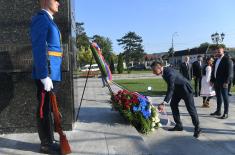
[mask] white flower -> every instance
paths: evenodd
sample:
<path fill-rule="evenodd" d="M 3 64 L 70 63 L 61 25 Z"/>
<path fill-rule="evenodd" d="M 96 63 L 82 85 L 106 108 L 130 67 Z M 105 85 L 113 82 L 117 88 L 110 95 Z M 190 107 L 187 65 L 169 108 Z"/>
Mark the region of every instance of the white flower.
<path fill-rule="evenodd" d="M 152 128 L 151 131 L 155 131 L 155 128 Z"/>
<path fill-rule="evenodd" d="M 156 126 L 154 125 L 157 123 L 153 122 L 152 122 L 151 126 L 152 128 Z"/>
<path fill-rule="evenodd" d="M 160 122 L 160 121 L 159 117 L 155 117 L 155 122 L 158 122 L 156 123 Z"/>

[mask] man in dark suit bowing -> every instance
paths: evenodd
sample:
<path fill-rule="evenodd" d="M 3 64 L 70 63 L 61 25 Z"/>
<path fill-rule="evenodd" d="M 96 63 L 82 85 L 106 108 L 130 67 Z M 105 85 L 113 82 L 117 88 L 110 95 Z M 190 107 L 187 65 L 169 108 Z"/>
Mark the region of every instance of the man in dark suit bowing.
<path fill-rule="evenodd" d="M 190 63 L 189 62 L 189 58 L 190 60 L 189 56 L 185 56 L 184 61 L 180 66 L 180 72 L 184 77 L 190 81 L 192 80 L 192 67 Z"/>
<path fill-rule="evenodd" d="M 180 118 L 179 108 L 178 108 L 180 100 L 183 99 L 185 103 L 187 109 L 192 119 L 193 124 L 195 127 L 194 133 L 194 137 L 198 138 L 201 132 L 200 126 L 199 125 L 199 121 L 196 109 L 194 103 L 193 93 L 193 89 L 189 81 L 185 78 L 178 72 L 174 69 L 170 67 L 163 67 L 161 62 L 156 61 L 151 64 L 151 69 L 152 67 L 153 74 L 160 75 L 162 75 L 163 78 L 166 82 L 168 87 L 167 88 L 167 92 L 163 102 L 159 106 L 159 111 L 162 111 L 164 107 L 164 104 L 168 103 L 171 100 L 170 104 L 173 115 L 174 120 L 176 124 L 174 128 L 169 129 L 169 131 L 181 131 L 183 130 L 183 126 L 181 121 Z"/>
<path fill-rule="evenodd" d="M 229 82 L 231 78 L 232 67 L 231 66 L 229 57 L 225 56 L 224 53 L 224 45 L 217 45 L 215 48 L 217 60 L 215 62 L 213 66 L 213 68 L 210 82 L 212 86 L 213 84 L 216 92 L 217 104 L 217 108 L 215 112 L 210 114 L 213 116 L 219 116 L 221 115 L 221 111 L 222 99 L 223 97 L 224 107 L 224 115 L 218 118 L 224 119 L 228 118 L 229 103 L 228 88 Z"/>

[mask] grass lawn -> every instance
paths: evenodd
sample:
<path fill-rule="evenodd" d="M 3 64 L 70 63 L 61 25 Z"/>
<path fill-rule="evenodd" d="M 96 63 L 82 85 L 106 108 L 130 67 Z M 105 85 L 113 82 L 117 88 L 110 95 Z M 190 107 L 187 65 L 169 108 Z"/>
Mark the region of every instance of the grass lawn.
<path fill-rule="evenodd" d="M 123 74 L 139 74 L 152 73 L 152 71 L 150 70 L 138 70 L 140 71 L 135 70 L 131 70 L 130 73 L 129 73 L 126 71 L 123 72 Z"/>
<path fill-rule="evenodd" d="M 130 91 L 138 92 L 144 95 L 151 96 L 163 95 L 165 94 L 167 89 L 167 85 L 165 81 L 162 79 L 130 79 L 126 80 L 114 80 L 114 82 L 115 82 L 124 88 L 129 90 Z M 148 86 L 150 86 L 152 87 L 152 91 L 147 91 Z M 232 87 L 232 92 L 235 92 L 235 87 Z M 194 83 L 193 81 L 192 83 Z"/>
<path fill-rule="evenodd" d="M 144 70 L 136 71 L 134 70 L 129 73 L 126 71 L 123 72 L 123 74 L 141 74 L 152 73 L 152 71 L 150 70 Z M 75 75 L 79 75 L 83 73 L 82 72 L 78 70 L 77 70 L 73 71 L 74 76 Z M 117 72 L 117 70 L 115 74 L 119 74 Z"/>
<path fill-rule="evenodd" d="M 167 86 L 164 80 L 162 79 L 130 79 L 126 80 L 114 80 L 114 82 L 115 82 L 124 88 L 129 90 L 130 91 L 138 92 L 144 95 L 152 96 L 161 95 L 165 94 L 167 89 Z M 152 87 L 152 91 L 147 91 L 148 86 L 150 86 Z"/>

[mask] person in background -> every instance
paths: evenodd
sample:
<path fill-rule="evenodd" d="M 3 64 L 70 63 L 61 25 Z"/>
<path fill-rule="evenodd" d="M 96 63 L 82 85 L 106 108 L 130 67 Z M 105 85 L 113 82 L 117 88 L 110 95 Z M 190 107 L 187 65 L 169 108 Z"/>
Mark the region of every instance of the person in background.
<path fill-rule="evenodd" d="M 192 66 L 194 80 L 195 82 L 195 97 L 198 97 L 200 95 L 201 87 L 202 71 L 203 67 L 202 60 L 203 60 L 201 55 L 200 54 L 197 58 L 197 61 L 194 62 Z"/>
<path fill-rule="evenodd" d="M 164 105 L 165 104 L 167 104 L 170 100 L 170 105 L 172 112 L 174 120 L 176 124 L 174 128 L 171 128 L 167 131 L 181 131 L 183 130 L 183 126 L 180 118 L 179 107 L 179 103 L 181 99 L 183 99 L 185 103 L 187 109 L 191 117 L 193 124 L 195 128 L 193 137 L 198 138 L 201 132 L 200 126 L 199 124 L 199 120 L 196 108 L 195 109 L 195 104 L 193 96 L 193 89 L 190 82 L 174 69 L 171 67 L 163 67 L 162 63 L 158 61 L 156 61 L 151 64 L 151 67 L 154 75 L 155 73 L 157 76 L 162 75 L 163 79 L 166 81 L 167 85 L 167 92 L 163 102 L 158 106 L 159 112 L 163 111 Z"/>
<path fill-rule="evenodd" d="M 185 56 L 184 61 L 180 66 L 180 72 L 184 77 L 190 81 L 192 80 L 192 67 L 190 63 L 189 62 L 189 58 L 190 60 L 189 56 Z"/>
<path fill-rule="evenodd" d="M 232 58 L 233 64 L 233 87 L 235 84 L 235 58 Z"/>
<path fill-rule="evenodd" d="M 208 108 L 209 106 L 209 102 L 212 97 L 215 96 L 215 91 L 214 91 L 212 86 L 210 84 L 211 75 L 212 71 L 213 62 L 213 58 L 210 57 L 206 59 L 206 64 L 203 69 L 202 76 L 203 74 L 201 82 L 201 89 L 200 96 L 204 97 L 203 98 L 203 103 L 202 107 L 204 107 Z"/>
<path fill-rule="evenodd" d="M 224 53 L 224 45 L 220 44 L 215 47 L 215 48 L 217 60 L 215 62 L 213 66 L 211 78 L 210 82 L 214 87 L 216 92 L 217 104 L 217 108 L 215 112 L 210 114 L 213 116 L 220 116 L 219 118 L 222 119 L 226 119 L 228 118 L 229 106 L 228 86 L 228 85 L 231 78 L 231 64 L 230 58 L 225 56 Z M 221 111 L 222 99 L 224 103 L 224 113 L 222 116 L 221 115 Z"/>
<path fill-rule="evenodd" d="M 230 65 L 231 72 L 229 73 L 231 73 L 230 78 L 229 84 L 228 87 L 228 95 L 231 96 L 232 96 L 231 92 L 231 88 L 233 84 L 234 72 L 234 66 L 233 61 L 231 55 L 230 56 L 227 52 L 226 56 L 229 57 Z"/>

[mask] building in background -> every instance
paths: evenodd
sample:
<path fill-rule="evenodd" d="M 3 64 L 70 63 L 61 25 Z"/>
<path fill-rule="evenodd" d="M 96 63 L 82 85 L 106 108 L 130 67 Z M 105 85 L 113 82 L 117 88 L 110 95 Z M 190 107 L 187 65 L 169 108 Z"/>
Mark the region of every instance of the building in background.
<path fill-rule="evenodd" d="M 190 57 L 190 63 L 192 63 L 197 60 L 197 58 L 200 54 L 205 60 L 205 58 L 210 56 L 214 56 L 214 52 L 211 48 L 205 47 L 201 47 L 197 48 L 187 49 L 185 50 L 175 51 L 173 55 L 171 54 L 166 53 L 162 58 L 170 64 L 174 66 L 175 68 L 179 68 L 180 65 L 183 61 L 186 55 Z M 232 57 L 235 58 L 235 48 L 226 48 L 225 51 L 227 53 Z"/>

